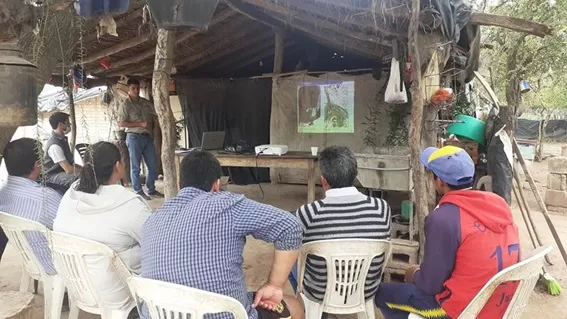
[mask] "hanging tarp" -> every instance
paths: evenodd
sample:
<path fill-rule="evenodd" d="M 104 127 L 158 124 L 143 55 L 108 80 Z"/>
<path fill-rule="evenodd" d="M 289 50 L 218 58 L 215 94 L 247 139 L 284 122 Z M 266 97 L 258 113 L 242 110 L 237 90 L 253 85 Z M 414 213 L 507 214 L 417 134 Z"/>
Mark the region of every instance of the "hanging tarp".
<path fill-rule="evenodd" d="M 80 0 L 75 2 L 75 8 L 78 14 L 82 17 L 90 19 L 103 16 L 109 14 L 122 14 L 127 12 L 129 7 L 129 0 Z"/>
<path fill-rule="evenodd" d="M 567 120 L 562 119 L 560 120 L 550 120 L 546 121 L 545 132 L 545 140 L 552 141 L 563 142 L 567 141 Z M 540 120 L 518 119 L 516 126 L 516 135 L 518 139 L 534 140 L 538 140 L 539 136 L 539 132 Z"/>

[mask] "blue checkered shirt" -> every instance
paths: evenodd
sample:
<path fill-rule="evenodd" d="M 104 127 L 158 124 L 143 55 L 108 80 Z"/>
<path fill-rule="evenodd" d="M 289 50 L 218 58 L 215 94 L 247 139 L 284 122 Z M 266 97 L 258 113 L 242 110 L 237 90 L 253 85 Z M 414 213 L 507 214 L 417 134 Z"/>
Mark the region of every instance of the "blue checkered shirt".
<path fill-rule="evenodd" d="M 179 192 L 178 196 L 165 202 L 162 207 L 149 217 L 144 226 L 142 238 L 142 277 L 183 285 L 232 297 L 242 303 L 247 311 L 249 318 L 254 319 L 258 318 L 258 313 L 252 306 L 252 298 L 247 289 L 243 269 L 243 251 L 247 236 L 251 235 L 257 239 L 274 244 L 277 250 L 287 251 L 300 249 L 302 241 L 302 229 L 298 220 L 291 214 L 272 206 L 259 203 L 243 196 L 226 192 L 213 193 L 185 187 Z M 233 318 L 228 314 L 220 314 L 211 317 L 226 319 Z"/>
<path fill-rule="evenodd" d="M 13 176 L 9 176 L 6 182 L 0 189 L 0 211 L 33 221 L 41 223 L 49 229 L 53 230 L 53 224 L 62 196 L 50 188 L 44 187 L 36 182 L 26 178 Z M 57 274 L 52 261 L 51 252 L 46 239 L 41 233 L 32 232 L 26 235 L 32 249 L 48 275 L 53 275 Z"/>

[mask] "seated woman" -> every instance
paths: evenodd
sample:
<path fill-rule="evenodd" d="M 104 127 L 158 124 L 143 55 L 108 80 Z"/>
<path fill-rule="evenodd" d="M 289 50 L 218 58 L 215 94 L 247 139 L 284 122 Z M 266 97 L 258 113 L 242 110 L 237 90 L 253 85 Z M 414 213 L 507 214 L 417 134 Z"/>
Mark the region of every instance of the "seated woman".
<path fill-rule="evenodd" d="M 142 198 L 131 191 L 117 184 L 124 175 L 125 171 L 125 164 L 121 157 L 120 151 L 114 144 L 107 142 L 99 142 L 92 145 L 92 149 L 88 150 L 84 160 L 85 164 L 78 181 L 74 183 L 66 193 L 61 201 L 54 223 L 54 230 L 102 243 L 113 249 L 134 274 L 139 274 L 141 270 L 141 250 L 140 246 L 142 227 L 151 212 L 150 208 Z M 91 276 L 96 279 L 97 288 L 109 306 L 115 309 L 122 308 L 131 300 L 128 289 L 119 279 L 116 274 L 107 272 L 108 263 L 101 258 L 93 256 L 88 262 Z"/>

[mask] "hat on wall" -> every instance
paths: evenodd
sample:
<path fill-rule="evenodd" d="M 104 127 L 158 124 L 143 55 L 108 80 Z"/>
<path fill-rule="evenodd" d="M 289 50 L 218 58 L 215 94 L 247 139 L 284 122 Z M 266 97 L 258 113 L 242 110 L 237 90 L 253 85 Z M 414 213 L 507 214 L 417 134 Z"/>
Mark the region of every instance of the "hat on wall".
<path fill-rule="evenodd" d="M 453 146 L 446 146 L 441 148 L 431 147 L 426 148 L 421 155 L 420 158 L 421 163 L 425 166 L 425 168 L 431 171 L 440 179 L 447 184 L 455 186 L 460 186 L 470 184 L 474 182 L 475 166 L 473 160 L 467 152 L 461 148 Z"/>

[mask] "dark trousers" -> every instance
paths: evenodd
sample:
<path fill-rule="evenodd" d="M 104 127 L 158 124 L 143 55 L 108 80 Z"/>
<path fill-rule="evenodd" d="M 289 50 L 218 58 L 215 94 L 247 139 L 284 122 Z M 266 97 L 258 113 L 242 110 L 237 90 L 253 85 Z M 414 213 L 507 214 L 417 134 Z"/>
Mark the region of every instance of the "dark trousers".
<path fill-rule="evenodd" d="M 410 313 L 414 313 L 426 318 L 437 318 L 442 319 L 449 318 L 439 304 L 434 295 L 427 294 L 411 283 L 382 283 L 375 297 L 375 303 L 382 313 L 385 319 L 407 319 Z"/>

